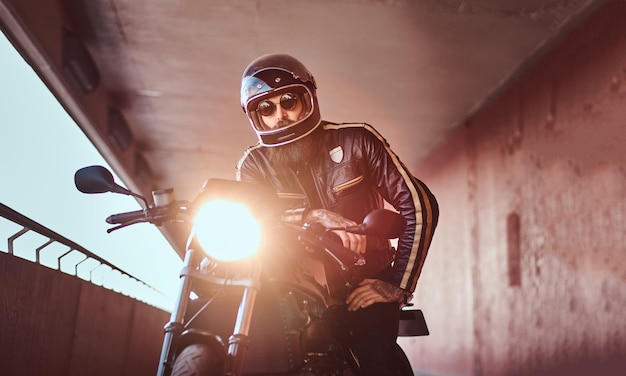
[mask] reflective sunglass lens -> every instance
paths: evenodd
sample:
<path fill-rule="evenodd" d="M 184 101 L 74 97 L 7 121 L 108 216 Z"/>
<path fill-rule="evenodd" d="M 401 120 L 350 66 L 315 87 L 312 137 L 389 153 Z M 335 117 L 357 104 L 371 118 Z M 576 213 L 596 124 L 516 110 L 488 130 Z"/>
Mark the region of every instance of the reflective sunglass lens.
<path fill-rule="evenodd" d="M 257 111 L 263 116 L 268 116 L 274 113 L 276 109 L 276 107 L 274 103 L 270 101 L 263 101 L 258 104 Z"/>
<path fill-rule="evenodd" d="M 286 110 L 293 110 L 296 106 L 298 97 L 294 94 L 288 93 L 281 96 L 280 103 L 281 107 Z"/>

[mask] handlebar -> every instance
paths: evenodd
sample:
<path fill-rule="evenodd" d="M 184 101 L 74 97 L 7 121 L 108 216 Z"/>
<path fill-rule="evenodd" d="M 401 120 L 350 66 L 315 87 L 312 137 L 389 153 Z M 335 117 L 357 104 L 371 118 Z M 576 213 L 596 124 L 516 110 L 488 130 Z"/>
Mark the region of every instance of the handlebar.
<path fill-rule="evenodd" d="M 151 223 L 159 226 L 165 223 L 163 222 L 176 220 L 178 215 L 187 211 L 187 201 L 175 201 L 166 205 L 150 207 L 144 209 L 110 215 L 106 220 L 107 223 L 112 224 L 117 224 L 118 226 L 108 229 L 107 232 L 111 232 L 127 226 L 139 223 Z"/>
<path fill-rule="evenodd" d="M 106 222 L 110 224 L 122 224 L 130 222 L 133 222 L 138 220 L 145 219 L 147 215 L 147 209 L 140 210 L 122 213 L 110 215 L 110 216 L 106 218 Z"/>

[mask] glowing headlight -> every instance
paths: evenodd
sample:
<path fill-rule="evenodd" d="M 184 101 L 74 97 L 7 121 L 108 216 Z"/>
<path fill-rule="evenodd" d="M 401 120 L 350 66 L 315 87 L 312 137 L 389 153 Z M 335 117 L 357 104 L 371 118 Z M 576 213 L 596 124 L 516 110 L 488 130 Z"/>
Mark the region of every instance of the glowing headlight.
<path fill-rule="evenodd" d="M 246 259 L 256 254 L 261 242 L 261 225 L 253 216 L 245 205 L 239 203 L 222 200 L 212 200 L 203 205 L 194 218 L 194 227 L 197 240 L 207 255 L 215 259 L 223 261 L 234 261 Z"/>

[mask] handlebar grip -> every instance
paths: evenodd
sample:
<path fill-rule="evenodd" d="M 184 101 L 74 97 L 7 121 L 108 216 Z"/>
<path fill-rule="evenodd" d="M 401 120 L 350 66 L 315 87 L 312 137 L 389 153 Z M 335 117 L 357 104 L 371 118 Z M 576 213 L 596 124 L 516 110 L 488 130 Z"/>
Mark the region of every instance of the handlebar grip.
<path fill-rule="evenodd" d="M 142 219 L 146 218 L 146 214 L 145 210 L 138 210 L 124 213 L 114 214 L 106 218 L 106 222 L 110 224 L 122 224 L 130 222 L 135 220 Z"/>
<path fill-rule="evenodd" d="M 353 252 L 349 249 L 344 247 L 338 236 L 331 232 L 327 232 L 323 226 L 317 223 L 309 225 L 301 235 L 301 239 L 307 243 L 320 248 L 340 266 L 342 270 L 348 270 L 355 266 L 361 266 L 365 264 L 365 261 L 363 257 Z"/>
<path fill-rule="evenodd" d="M 353 252 L 349 249 L 345 247 L 337 236 L 331 233 L 326 233 L 324 237 L 324 245 L 334 258 L 346 267 L 350 267 L 358 264 L 361 257 L 357 254 Z"/>

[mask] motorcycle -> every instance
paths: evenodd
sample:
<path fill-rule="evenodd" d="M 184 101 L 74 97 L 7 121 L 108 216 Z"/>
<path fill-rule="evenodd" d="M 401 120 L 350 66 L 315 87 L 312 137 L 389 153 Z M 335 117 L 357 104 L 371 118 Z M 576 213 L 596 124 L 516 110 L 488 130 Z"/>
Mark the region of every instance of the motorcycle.
<path fill-rule="evenodd" d="M 110 192 L 134 196 L 143 201 L 144 209 L 109 216 L 106 221 L 114 226 L 108 232 L 139 223 L 151 223 L 158 226 L 171 221 L 184 221 L 190 225 L 178 292 L 169 322 L 164 326 L 164 337 L 157 376 L 209 375 L 360 375 L 359 364 L 346 342 L 336 318 L 349 292 L 367 273 L 371 273 L 372 263 L 347 249 L 333 235 L 333 229 L 389 239 L 398 238 L 406 226 L 404 218 L 395 212 L 380 209 L 368 214 L 361 224 L 339 228 L 326 228 L 317 224 L 301 226 L 282 221 L 276 193 L 254 183 L 220 179 L 208 179 L 193 201 L 174 200 L 172 190 L 154 191 L 152 204 L 144 197 L 118 185 L 109 170 L 101 166 L 88 166 L 75 173 L 75 185 L 81 192 L 90 194 Z M 401 310 L 400 335 L 428 335 L 428 329 L 420 310 Z M 400 346 L 396 345 L 398 360 L 404 367 L 404 374 L 412 375 L 411 366 Z"/>

